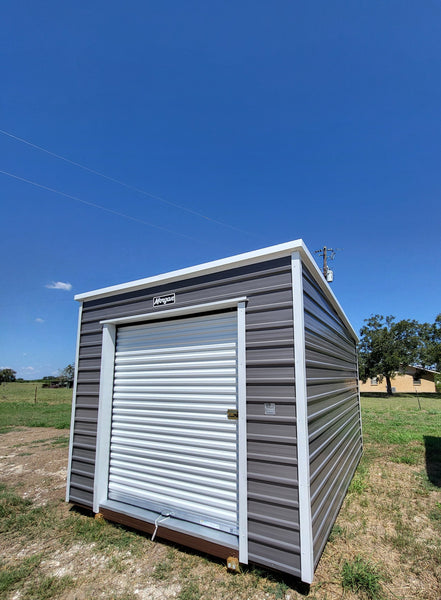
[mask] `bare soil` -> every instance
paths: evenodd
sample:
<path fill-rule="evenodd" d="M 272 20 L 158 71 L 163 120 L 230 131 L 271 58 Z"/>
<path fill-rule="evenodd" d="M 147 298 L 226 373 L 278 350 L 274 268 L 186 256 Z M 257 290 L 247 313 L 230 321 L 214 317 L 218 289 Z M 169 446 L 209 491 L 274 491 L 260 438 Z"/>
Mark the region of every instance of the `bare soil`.
<path fill-rule="evenodd" d="M 78 515 L 64 500 L 68 457 L 67 432 L 49 428 L 23 428 L 0 435 L 0 482 L 15 490 L 16 494 L 31 501 L 34 505 L 50 510 L 54 520 L 53 535 L 50 528 L 40 537 L 30 536 L 26 530 L 0 536 L 0 555 L 3 568 L 12 568 L 33 555 L 42 554 L 39 569 L 42 575 L 58 578 L 70 576 L 73 582 L 55 596 L 64 600 L 80 600 L 94 598 L 153 600 L 243 599 L 256 600 L 275 598 L 290 600 L 305 598 L 316 600 L 359 599 L 367 596 L 342 589 L 341 569 L 345 560 L 352 560 L 359 555 L 375 564 L 381 573 L 384 599 L 422 600 L 441 600 L 441 561 L 440 524 L 429 517 L 441 502 L 441 490 L 425 483 L 423 465 L 396 464 L 384 458 L 372 459 L 365 477 L 362 490 L 348 494 L 337 521 L 335 532 L 326 547 L 316 572 L 314 585 L 308 590 L 297 581 L 277 574 L 249 569 L 238 575 L 228 573 L 224 563 L 159 540 L 154 542 L 140 533 L 137 552 L 127 548 L 101 548 L 95 543 L 77 536 L 67 540 L 62 536 L 63 526 L 72 515 L 93 521 L 93 516 Z M 0 598 L 19 600 L 26 597 L 26 590 L 20 588 L 0 594 Z"/>

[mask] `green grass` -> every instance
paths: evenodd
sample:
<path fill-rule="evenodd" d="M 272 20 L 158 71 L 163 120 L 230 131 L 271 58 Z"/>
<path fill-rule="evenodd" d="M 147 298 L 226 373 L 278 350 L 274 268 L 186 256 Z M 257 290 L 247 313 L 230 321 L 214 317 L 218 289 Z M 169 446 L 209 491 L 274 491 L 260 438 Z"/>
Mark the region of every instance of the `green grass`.
<path fill-rule="evenodd" d="M 20 589 L 20 598 L 26 600 L 48 600 L 59 597 L 62 592 L 74 585 L 74 581 L 71 576 L 55 577 L 51 577 L 43 574 L 38 570 L 43 557 L 41 553 L 26 558 L 17 565 L 12 566 L 4 564 L 0 566 L 0 588 L 1 598 L 7 592 L 11 592 L 15 589 Z"/>
<path fill-rule="evenodd" d="M 72 577 L 68 576 L 59 577 L 43 576 L 38 579 L 31 582 L 25 590 L 24 598 L 27 600 L 48 600 L 54 598 L 59 598 L 61 593 L 67 589 L 73 587 L 74 581 Z"/>
<path fill-rule="evenodd" d="M 173 572 L 175 567 L 172 561 L 168 560 L 164 560 L 158 563 L 157 563 L 152 573 L 153 577 L 158 580 L 163 580 L 168 579 Z"/>
<path fill-rule="evenodd" d="M 409 395 L 404 395 L 388 397 L 361 397 L 363 425 L 363 433 L 366 441 L 381 444 L 402 444 L 414 441 L 422 442 L 424 434 L 438 436 L 441 424 L 441 396 L 437 394 L 433 397 L 420 399 L 422 407 L 420 411 L 416 397 Z"/>
<path fill-rule="evenodd" d="M 34 571 L 39 565 L 41 561 L 41 555 L 35 555 L 24 559 L 18 566 L 12 566 L 0 565 L 0 592 L 3 593 L 12 589 L 32 575 Z"/>
<path fill-rule="evenodd" d="M 51 505 L 45 506 L 33 506 L 31 501 L 23 498 L 17 495 L 14 490 L 8 489 L 4 484 L 0 484 L 0 533 L 6 534 L 19 533 L 26 529 L 28 539 L 34 539 L 39 537 L 45 531 L 52 531 L 54 526 L 55 514 L 55 507 Z"/>
<path fill-rule="evenodd" d="M 70 428 L 72 389 L 60 388 L 56 389 L 42 388 L 42 383 L 22 383 L 13 382 L 0 384 L 0 433 L 5 433 L 17 427 L 54 427 L 60 429 Z M 37 388 L 37 399 L 35 403 L 35 388 Z"/>
<path fill-rule="evenodd" d="M 93 544 L 98 550 L 110 552 L 114 550 L 123 551 L 129 551 L 133 555 L 137 555 L 141 552 L 143 538 L 139 533 L 129 530 L 122 526 L 110 523 L 104 520 L 97 520 L 88 515 L 74 512 L 63 522 L 62 533 L 62 539 L 67 543 L 73 539 L 86 543 Z"/>
<path fill-rule="evenodd" d="M 0 386 L 0 401 L 6 400 L 9 401 L 16 401 L 34 403 L 35 399 L 35 388 L 37 388 L 37 404 L 42 403 L 54 404 L 67 403 L 71 403 L 72 397 L 72 389 L 64 388 L 43 388 L 41 382 L 12 382 L 10 383 L 2 383 Z"/>
<path fill-rule="evenodd" d="M 340 538 L 344 539 L 345 538 L 347 533 L 346 529 L 341 526 L 338 524 L 334 524 L 329 535 L 328 540 L 328 541 L 332 543 L 333 542 Z"/>
<path fill-rule="evenodd" d="M 178 600 L 199 600 L 201 597 L 201 593 L 198 585 L 195 581 L 191 581 L 184 584 L 180 592 L 177 597 Z"/>
<path fill-rule="evenodd" d="M 370 600 L 380 600 L 383 596 L 381 583 L 381 576 L 376 566 L 370 561 L 365 559 L 359 555 L 352 561 L 345 561 L 343 565 L 341 574 L 342 580 L 342 586 L 344 590 L 350 590 L 357 593 L 360 597 L 364 597 Z"/>
<path fill-rule="evenodd" d="M 368 468 L 367 461 L 363 458 L 359 464 L 356 472 L 350 484 L 348 491 L 351 494 L 355 494 L 362 495 L 366 490 L 368 485 L 366 481 L 368 474 Z"/>
<path fill-rule="evenodd" d="M 363 432 L 365 447 L 365 454 L 369 457 L 381 456 L 385 447 L 390 445 L 389 458 L 394 462 L 411 465 L 417 465 L 423 458 L 426 450 L 425 441 L 429 437 L 438 438 L 441 430 L 441 394 L 434 394 L 430 397 L 420 398 L 421 410 L 419 407 L 417 398 L 413 395 L 408 394 L 389 397 L 385 396 L 374 397 L 370 395 L 361 397 Z"/>
<path fill-rule="evenodd" d="M 61 436 L 57 438 L 51 440 L 51 443 L 53 446 L 60 447 L 64 448 L 69 446 L 69 436 L 65 435 L 66 436 Z"/>

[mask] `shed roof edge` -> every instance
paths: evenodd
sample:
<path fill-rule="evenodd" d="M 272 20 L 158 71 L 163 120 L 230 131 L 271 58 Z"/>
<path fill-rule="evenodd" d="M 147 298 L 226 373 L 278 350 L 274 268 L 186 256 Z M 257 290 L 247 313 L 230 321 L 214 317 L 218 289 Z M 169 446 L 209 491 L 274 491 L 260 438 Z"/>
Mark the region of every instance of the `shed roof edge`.
<path fill-rule="evenodd" d="M 75 295 L 74 299 L 80 302 L 94 300 L 128 292 L 136 291 L 155 284 L 165 284 L 189 278 L 223 271 L 229 268 L 235 268 L 249 264 L 257 263 L 263 260 L 270 260 L 290 255 L 294 251 L 300 252 L 303 260 L 324 293 L 328 298 L 335 309 L 348 327 L 355 340 L 358 341 L 358 337 L 329 285 L 325 280 L 318 266 L 301 238 L 292 241 L 240 254 L 161 274 L 99 289 Z"/>

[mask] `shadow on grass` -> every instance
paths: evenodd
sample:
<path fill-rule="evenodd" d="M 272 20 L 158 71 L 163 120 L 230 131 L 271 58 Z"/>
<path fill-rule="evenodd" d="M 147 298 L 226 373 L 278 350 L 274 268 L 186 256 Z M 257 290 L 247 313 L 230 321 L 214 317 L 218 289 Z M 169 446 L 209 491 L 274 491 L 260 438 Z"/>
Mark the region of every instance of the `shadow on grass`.
<path fill-rule="evenodd" d="M 441 488 L 441 437 L 428 436 L 424 436 L 426 463 L 426 470 L 428 478 L 433 485 Z"/>

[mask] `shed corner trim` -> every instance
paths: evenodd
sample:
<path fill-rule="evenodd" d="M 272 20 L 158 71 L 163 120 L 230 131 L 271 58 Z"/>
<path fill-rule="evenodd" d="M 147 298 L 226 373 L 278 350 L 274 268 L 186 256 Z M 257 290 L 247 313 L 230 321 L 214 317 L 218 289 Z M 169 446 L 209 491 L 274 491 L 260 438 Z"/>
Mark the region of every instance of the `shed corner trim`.
<path fill-rule="evenodd" d="M 296 251 L 291 254 L 293 309 L 295 370 L 295 383 L 297 434 L 299 505 L 300 548 L 301 552 L 301 579 L 306 583 L 312 583 L 314 571 L 313 541 L 310 490 L 309 441 L 308 424 L 306 375 L 304 307 L 302 271 L 302 257 L 300 252 Z"/>
<path fill-rule="evenodd" d="M 68 468 L 66 482 L 66 490 L 65 501 L 70 502 L 70 495 L 71 477 L 72 465 L 73 447 L 76 411 L 76 401 L 78 382 L 78 369 L 79 363 L 80 343 L 83 303 L 81 302 L 79 306 L 78 315 L 77 334 L 75 358 L 74 371 L 74 382 L 72 394 L 72 401 L 71 418 L 69 438 L 69 447 Z"/>

